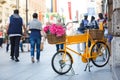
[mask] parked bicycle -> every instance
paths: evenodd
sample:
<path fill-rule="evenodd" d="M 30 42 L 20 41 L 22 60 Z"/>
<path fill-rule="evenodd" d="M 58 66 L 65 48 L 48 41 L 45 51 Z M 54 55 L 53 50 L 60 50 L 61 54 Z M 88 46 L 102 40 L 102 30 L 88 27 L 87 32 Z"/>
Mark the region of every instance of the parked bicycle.
<path fill-rule="evenodd" d="M 88 68 L 90 72 L 90 60 L 95 66 L 100 67 L 102 67 L 106 65 L 108 63 L 110 56 L 110 52 L 108 47 L 106 43 L 106 39 L 104 37 L 103 31 L 99 30 L 95 29 L 97 30 L 93 29 L 95 30 L 88 30 L 83 34 L 79 34 L 72 36 L 65 36 L 65 41 L 63 42 L 59 42 L 62 43 L 64 43 L 64 49 L 62 50 L 60 50 L 53 55 L 51 64 L 54 71 L 59 74 L 62 75 L 67 73 L 71 70 L 73 62 L 74 62 L 74 60 L 71 54 L 69 53 L 72 52 L 78 55 L 79 56 L 83 57 L 81 58 L 83 63 L 87 63 L 85 68 L 85 72 L 87 68 Z M 71 44 L 75 44 L 82 43 L 84 42 L 86 43 L 86 47 L 84 53 L 80 53 L 68 47 L 67 45 Z M 88 41 L 92 42 L 91 43 L 91 45 L 92 46 L 88 47 Z M 56 44 L 60 44 L 58 43 L 56 43 Z"/>

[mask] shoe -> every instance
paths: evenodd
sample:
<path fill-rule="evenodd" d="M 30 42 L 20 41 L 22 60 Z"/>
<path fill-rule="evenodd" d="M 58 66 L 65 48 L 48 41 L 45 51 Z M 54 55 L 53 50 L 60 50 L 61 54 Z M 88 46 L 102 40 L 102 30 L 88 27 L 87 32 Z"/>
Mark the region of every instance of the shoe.
<path fill-rule="evenodd" d="M 38 58 L 37 60 L 37 64 L 39 62 Z"/>
<path fill-rule="evenodd" d="M 34 61 L 34 57 L 31 58 L 32 63 L 36 62 Z"/>
<path fill-rule="evenodd" d="M 8 52 L 8 50 L 5 51 Z"/>
<path fill-rule="evenodd" d="M 19 59 L 14 60 L 17 62 L 19 62 Z"/>
<path fill-rule="evenodd" d="M 21 52 L 24 52 L 24 50 L 21 50 Z"/>
<path fill-rule="evenodd" d="M 17 62 L 19 62 L 19 59 L 17 58 L 14 60 Z"/>
<path fill-rule="evenodd" d="M 12 55 L 11 60 L 14 60 L 14 57 Z"/>

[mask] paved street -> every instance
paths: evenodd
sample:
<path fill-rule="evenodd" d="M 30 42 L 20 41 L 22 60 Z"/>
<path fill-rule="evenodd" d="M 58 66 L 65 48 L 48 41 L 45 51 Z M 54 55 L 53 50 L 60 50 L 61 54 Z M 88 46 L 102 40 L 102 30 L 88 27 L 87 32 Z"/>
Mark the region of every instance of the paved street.
<path fill-rule="evenodd" d="M 35 62 L 36 63 L 31 63 L 30 52 L 26 52 L 22 53 L 20 51 L 20 62 L 17 62 L 10 60 L 9 52 L 6 52 L 5 49 L 5 45 L 3 45 L 3 48 L 0 48 L 0 80 L 113 80 L 112 78 L 112 74 L 109 65 L 106 66 L 102 68 L 98 68 L 93 65 L 92 69 L 91 67 L 91 72 L 85 71 L 87 72 L 84 72 L 85 64 L 81 62 L 81 58 L 76 55 L 73 55 L 72 53 L 74 60 L 73 69 L 75 73 L 74 75 L 72 71 L 64 75 L 59 75 L 53 71 L 52 67 L 51 66 L 51 61 L 52 57 L 55 52 L 55 45 L 50 45 L 46 42 L 44 46 L 44 50 L 41 53 L 41 58 L 39 63 Z M 69 47 L 73 47 L 71 48 L 76 49 L 76 45 L 72 45 Z M 92 63 L 91 64 L 92 66 Z"/>

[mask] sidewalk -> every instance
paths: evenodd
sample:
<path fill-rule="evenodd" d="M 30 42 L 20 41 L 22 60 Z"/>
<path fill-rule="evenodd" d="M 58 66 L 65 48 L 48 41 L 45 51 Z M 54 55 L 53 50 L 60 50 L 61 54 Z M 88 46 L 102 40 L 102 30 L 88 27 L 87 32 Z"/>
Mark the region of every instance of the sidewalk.
<path fill-rule="evenodd" d="M 106 66 L 102 68 L 98 68 L 93 65 L 92 69 L 91 67 L 91 72 L 85 71 L 84 72 L 85 64 L 81 62 L 81 58 L 76 55 L 73 55 L 74 61 L 73 67 L 75 74 L 72 73 L 72 71 L 64 75 L 59 75 L 53 71 L 52 67 L 51 66 L 51 61 L 52 57 L 56 51 L 55 46 L 56 45 L 51 45 L 46 42 L 44 46 L 44 50 L 41 52 L 41 56 L 40 61 L 39 63 L 31 63 L 30 52 L 28 52 L 20 53 L 20 58 L 19 56 L 20 62 L 16 63 L 15 61 L 10 60 L 9 52 L 6 52 L 5 49 L 5 45 L 3 45 L 3 48 L 0 48 L 0 66 L 0 80 L 113 80 L 112 77 L 112 73 L 111 73 L 109 65 Z M 76 45 L 73 45 L 69 46 L 76 50 Z"/>

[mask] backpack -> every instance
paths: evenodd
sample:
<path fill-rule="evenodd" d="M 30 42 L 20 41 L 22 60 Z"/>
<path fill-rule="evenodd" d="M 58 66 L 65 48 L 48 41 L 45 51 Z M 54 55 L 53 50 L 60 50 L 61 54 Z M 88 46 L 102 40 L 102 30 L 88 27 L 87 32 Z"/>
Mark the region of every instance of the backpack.
<path fill-rule="evenodd" d="M 95 27 L 93 28 L 98 29 L 99 29 L 99 27 L 97 23 L 97 21 L 95 21 Z"/>
<path fill-rule="evenodd" d="M 83 22 L 81 22 L 79 27 L 78 30 L 79 31 L 83 33 L 84 33 L 84 32 L 87 27 L 88 26 L 84 26 L 84 20 L 81 21 Z M 88 20 L 87 21 L 88 23 Z"/>

